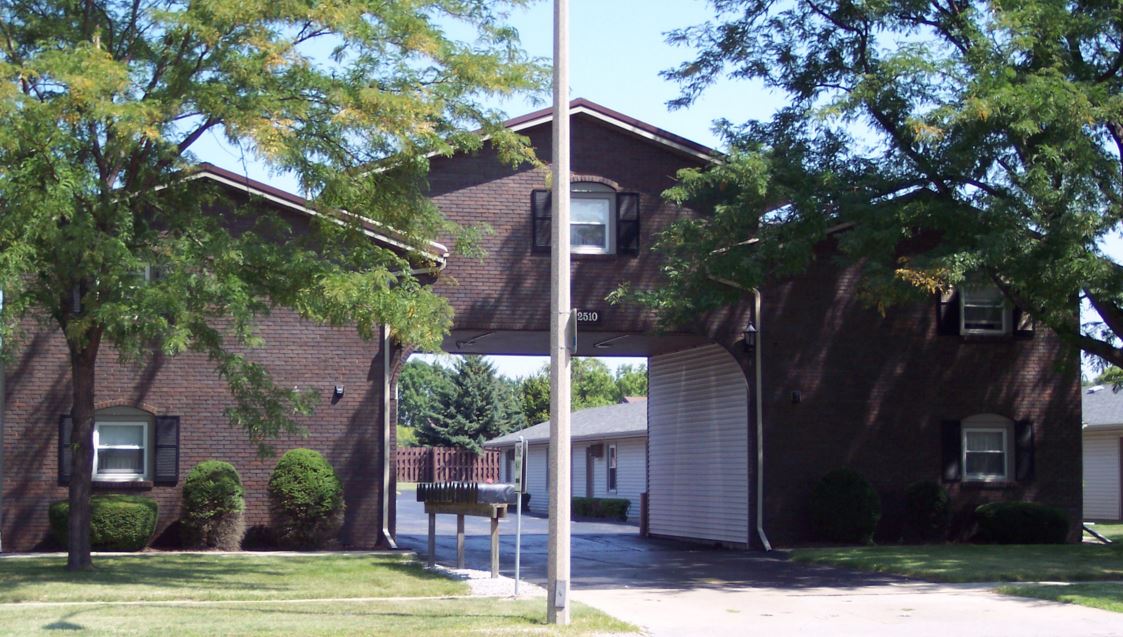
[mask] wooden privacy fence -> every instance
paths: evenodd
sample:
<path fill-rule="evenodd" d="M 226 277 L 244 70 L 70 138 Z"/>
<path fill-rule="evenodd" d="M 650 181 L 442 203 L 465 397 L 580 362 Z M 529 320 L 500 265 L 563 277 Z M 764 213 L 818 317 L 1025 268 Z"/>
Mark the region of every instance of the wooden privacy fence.
<path fill-rule="evenodd" d="M 433 482 L 456 481 L 499 482 L 501 454 L 499 450 L 486 450 L 478 455 L 464 449 L 437 447 L 420 447 L 418 448 L 398 448 L 396 458 L 396 472 L 397 480 L 405 482 Z"/>

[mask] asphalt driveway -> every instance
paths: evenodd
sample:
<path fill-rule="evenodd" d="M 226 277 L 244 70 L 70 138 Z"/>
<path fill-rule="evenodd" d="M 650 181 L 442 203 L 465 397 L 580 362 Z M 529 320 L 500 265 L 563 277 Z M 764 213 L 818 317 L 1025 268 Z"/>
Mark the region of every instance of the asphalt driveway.
<path fill-rule="evenodd" d="M 575 521 L 572 528 L 572 597 L 640 626 L 653 636 L 703 635 L 709 637 L 756 635 L 810 637 L 820 635 L 857 636 L 906 634 L 910 637 L 945 637 L 950 634 L 1022 637 L 1074 634 L 1083 637 L 1123 636 L 1123 615 L 1088 608 L 996 595 L 985 585 L 943 585 L 888 576 L 791 563 L 780 553 L 730 551 L 674 541 L 642 539 L 634 525 Z M 540 585 L 546 585 L 547 519 L 528 515 L 523 517 L 522 578 Z M 398 495 L 398 543 L 423 555 L 427 550 L 427 517 L 410 491 Z M 487 569 L 489 564 L 489 523 L 485 518 L 466 518 L 466 568 Z M 455 516 L 437 516 L 437 562 L 455 567 Z M 501 521 L 501 574 L 514 576 L 515 519 Z"/>

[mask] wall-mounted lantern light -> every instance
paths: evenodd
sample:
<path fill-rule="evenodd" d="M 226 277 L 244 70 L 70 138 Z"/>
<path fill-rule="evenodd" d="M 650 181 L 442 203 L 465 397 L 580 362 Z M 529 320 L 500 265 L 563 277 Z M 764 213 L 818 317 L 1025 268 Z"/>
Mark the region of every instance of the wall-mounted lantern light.
<path fill-rule="evenodd" d="M 757 330 L 751 319 L 743 331 L 743 340 L 746 351 L 752 351 L 756 346 Z"/>

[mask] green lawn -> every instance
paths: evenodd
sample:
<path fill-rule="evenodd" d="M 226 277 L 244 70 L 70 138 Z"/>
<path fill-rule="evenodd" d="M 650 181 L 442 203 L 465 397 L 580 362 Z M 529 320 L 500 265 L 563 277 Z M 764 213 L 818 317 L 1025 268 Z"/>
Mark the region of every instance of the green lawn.
<path fill-rule="evenodd" d="M 999 592 L 1006 594 L 1082 605 L 1117 612 L 1123 613 L 1123 585 L 1111 583 L 1082 583 L 1084 584 L 1056 585 L 1007 586 L 1000 587 Z"/>
<path fill-rule="evenodd" d="M 1115 542 L 1123 543 L 1123 524 L 1108 524 L 1098 523 L 1100 524 L 1089 525 L 1100 534 Z M 1087 533 L 1085 537 L 1091 537 Z"/>
<path fill-rule="evenodd" d="M 412 637 L 433 635 L 512 633 L 529 634 L 596 634 L 634 632 L 634 628 L 585 606 L 573 608 L 573 625 L 563 630 L 545 624 L 545 600 L 521 600 L 448 598 L 468 594 L 467 584 L 427 572 L 405 555 L 309 555 L 305 556 L 147 554 L 96 558 L 94 572 L 70 574 L 63 571 L 64 557 L 0 559 L 0 636 L 82 630 L 83 634 L 296 635 L 408 634 Z"/>
<path fill-rule="evenodd" d="M 798 562 L 829 565 L 868 571 L 896 574 L 930 580 L 951 582 L 1123 580 L 1123 544 L 1101 545 L 990 545 L 950 544 L 945 545 L 852 547 L 799 549 L 792 551 L 792 559 Z"/>

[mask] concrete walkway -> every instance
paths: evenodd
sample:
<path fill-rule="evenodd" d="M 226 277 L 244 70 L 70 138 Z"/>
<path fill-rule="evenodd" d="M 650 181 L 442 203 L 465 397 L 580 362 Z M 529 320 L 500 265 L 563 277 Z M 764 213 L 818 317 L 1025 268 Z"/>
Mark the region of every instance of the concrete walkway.
<path fill-rule="evenodd" d="M 572 534 L 572 597 L 642 627 L 653 637 L 695 635 L 714 637 L 757 635 L 775 637 L 860 636 L 905 634 L 909 637 L 975 636 L 1020 637 L 1075 635 L 1082 637 L 1123 637 L 1123 615 L 1083 607 L 997 595 L 986 585 L 946 585 L 788 562 L 781 553 L 734 552 L 669 541 L 643 540 L 634 525 L 574 522 Z M 523 578 L 540 585 L 545 585 L 547 521 L 540 517 L 524 517 L 522 564 Z M 401 545 L 425 555 L 427 519 L 411 491 L 398 497 L 398 538 Z M 481 518 L 466 518 L 466 567 L 488 568 L 488 521 Z M 451 566 L 455 561 L 455 516 L 438 516 L 438 562 Z M 513 576 L 515 522 L 512 518 L 501 522 L 501 574 Z"/>

